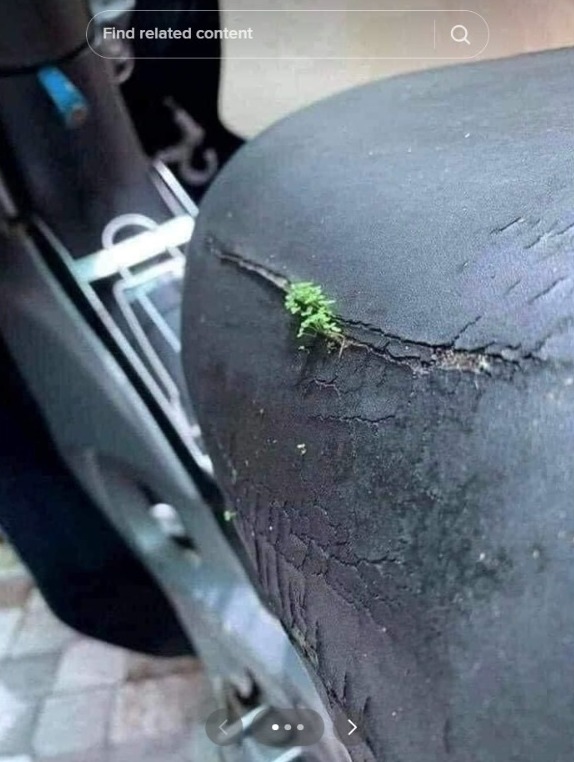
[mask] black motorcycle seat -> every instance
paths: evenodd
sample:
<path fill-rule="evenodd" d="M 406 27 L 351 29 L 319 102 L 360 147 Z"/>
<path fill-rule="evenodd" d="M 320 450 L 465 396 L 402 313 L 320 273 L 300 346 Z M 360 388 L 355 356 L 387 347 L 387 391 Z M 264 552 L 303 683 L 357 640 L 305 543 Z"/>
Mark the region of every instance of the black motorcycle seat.
<path fill-rule="evenodd" d="M 570 762 L 574 756 L 574 601 L 574 468 L 574 126 L 573 51 L 565 50 L 403 76 L 345 92 L 286 118 L 242 149 L 218 177 L 203 202 L 189 254 L 183 325 L 185 371 L 218 477 L 265 594 L 321 681 L 327 702 L 360 715 L 366 742 L 375 759 L 387 762 L 541 762 Z M 347 345 L 333 350 L 323 338 L 300 341 L 296 323 L 283 306 L 285 287 L 297 281 L 314 281 L 332 298 Z"/>

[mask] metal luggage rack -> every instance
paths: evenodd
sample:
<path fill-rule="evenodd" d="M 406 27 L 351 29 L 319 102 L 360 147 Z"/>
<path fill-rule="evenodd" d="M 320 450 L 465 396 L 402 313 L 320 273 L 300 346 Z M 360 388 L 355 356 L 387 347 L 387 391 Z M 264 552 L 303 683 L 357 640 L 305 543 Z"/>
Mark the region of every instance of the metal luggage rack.
<path fill-rule="evenodd" d="M 207 472 L 212 474 L 212 466 L 202 442 L 201 432 L 186 391 L 180 359 L 181 347 L 178 319 L 170 321 L 153 298 L 167 290 L 171 291 L 177 315 L 181 303 L 185 262 L 184 248 L 193 233 L 197 209 L 171 172 L 159 161 L 153 166 L 153 179 L 173 217 L 167 221 L 159 224 L 146 215 L 136 213 L 120 215 L 109 222 L 102 233 L 102 247 L 99 251 L 75 260 L 64 252 L 60 254 L 112 335 L 161 403 L 198 463 Z"/>
<path fill-rule="evenodd" d="M 114 299 L 138 349 L 161 385 L 170 403 L 174 406 L 181 408 L 181 384 L 177 383 L 161 358 L 157 347 L 151 341 L 142 324 L 141 313 L 157 328 L 159 335 L 169 350 L 179 357 L 181 350 L 180 337 L 153 302 L 149 295 L 163 283 L 171 283 L 182 298 L 181 283 L 184 271 L 185 257 L 180 248 L 170 245 L 166 250 L 168 259 L 138 270 L 129 266 L 119 268 L 111 289 Z M 126 227 L 142 227 L 147 230 L 157 230 L 159 226 L 150 219 L 141 215 L 125 215 L 117 218 L 105 228 L 102 238 L 105 250 L 113 250 L 115 233 Z"/>
<path fill-rule="evenodd" d="M 130 270 L 123 271 L 121 280 L 115 282 L 112 290 L 118 306 L 139 345 L 141 352 L 145 355 L 159 378 L 163 379 L 163 384 L 172 400 L 178 397 L 177 386 L 175 390 L 172 377 L 166 370 L 157 353 L 143 329 L 134 309 L 134 304 L 138 304 L 156 328 L 168 347 L 178 356 L 182 350 L 180 336 L 152 300 L 151 295 L 163 285 L 173 285 L 182 297 L 181 283 L 184 271 L 184 260 L 181 255 L 172 262 L 164 262 L 137 274 L 132 274 Z"/>

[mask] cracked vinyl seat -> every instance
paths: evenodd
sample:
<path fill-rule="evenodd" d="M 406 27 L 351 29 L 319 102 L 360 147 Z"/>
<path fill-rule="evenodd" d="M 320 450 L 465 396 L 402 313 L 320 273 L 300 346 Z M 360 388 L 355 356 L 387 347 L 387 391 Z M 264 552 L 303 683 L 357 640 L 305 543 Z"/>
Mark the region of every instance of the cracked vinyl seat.
<path fill-rule="evenodd" d="M 241 150 L 215 182 L 204 201 L 190 251 L 184 309 L 184 360 L 188 380 L 219 480 L 266 597 L 319 680 L 328 704 L 358 714 L 366 743 L 353 757 L 390 762 L 570 762 L 574 757 L 574 367 L 574 52 L 566 50 L 403 76 L 346 92 L 285 119 Z M 316 281 L 334 299 L 344 332 L 355 342 L 339 354 L 317 339 L 301 351 L 294 322 L 282 305 L 286 281 Z"/>

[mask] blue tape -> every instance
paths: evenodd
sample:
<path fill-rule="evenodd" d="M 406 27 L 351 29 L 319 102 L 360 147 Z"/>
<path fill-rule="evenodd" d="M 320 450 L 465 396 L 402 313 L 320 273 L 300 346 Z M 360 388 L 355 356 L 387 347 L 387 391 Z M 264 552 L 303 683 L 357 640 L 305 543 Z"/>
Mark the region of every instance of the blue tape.
<path fill-rule="evenodd" d="M 68 128 L 74 128 L 80 126 L 86 119 L 89 109 L 87 100 L 81 92 L 59 68 L 51 66 L 39 69 L 38 78 L 45 91 L 58 110 Z"/>

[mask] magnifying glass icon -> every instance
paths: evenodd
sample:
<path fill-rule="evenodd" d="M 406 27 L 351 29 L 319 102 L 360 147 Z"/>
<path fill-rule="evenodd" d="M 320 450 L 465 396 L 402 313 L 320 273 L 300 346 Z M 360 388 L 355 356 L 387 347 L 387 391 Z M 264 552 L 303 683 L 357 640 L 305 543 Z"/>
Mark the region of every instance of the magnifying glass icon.
<path fill-rule="evenodd" d="M 454 25 L 451 30 L 451 37 L 454 42 L 459 43 L 465 43 L 470 46 L 470 43 L 468 35 L 469 35 L 467 27 L 463 25 Z"/>

